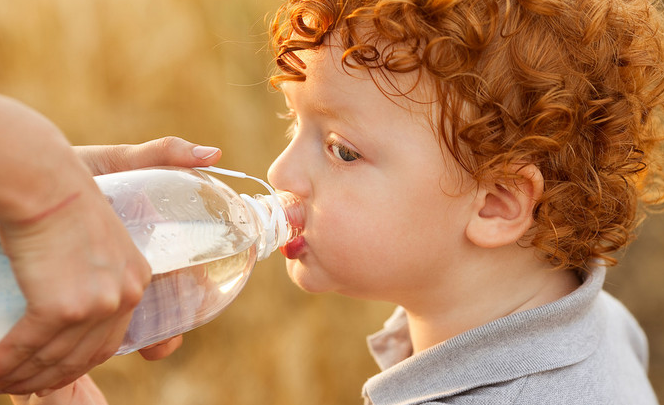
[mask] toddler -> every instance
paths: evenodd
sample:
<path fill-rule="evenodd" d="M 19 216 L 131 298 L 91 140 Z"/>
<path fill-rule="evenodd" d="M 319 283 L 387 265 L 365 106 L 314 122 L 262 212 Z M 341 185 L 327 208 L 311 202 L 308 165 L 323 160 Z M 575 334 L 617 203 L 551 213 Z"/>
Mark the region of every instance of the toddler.
<path fill-rule="evenodd" d="M 272 81 L 282 90 L 294 121 L 290 144 L 274 162 L 268 176 L 274 187 L 300 195 L 307 210 L 303 234 L 284 248 L 289 275 L 298 286 L 309 292 L 333 291 L 355 297 L 399 304 L 383 330 L 369 338 L 370 350 L 383 371 L 367 381 L 362 391 L 366 404 L 653 404 L 657 402 L 647 377 L 647 341 L 636 321 L 621 304 L 602 290 L 606 266 L 616 263 L 610 254 L 628 243 L 639 220 L 637 202 L 656 203 L 661 199 L 660 130 L 657 119 L 664 89 L 661 15 L 647 0 L 501 0 L 290 0 L 281 7 L 271 29 L 279 72 Z"/>

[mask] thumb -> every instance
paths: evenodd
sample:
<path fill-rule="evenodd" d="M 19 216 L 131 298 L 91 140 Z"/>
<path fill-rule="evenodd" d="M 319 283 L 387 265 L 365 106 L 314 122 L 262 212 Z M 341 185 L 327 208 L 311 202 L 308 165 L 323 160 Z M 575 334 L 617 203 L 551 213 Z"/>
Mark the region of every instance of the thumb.
<path fill-rule="evenodd" d="M 125 151 L 125 159 L 129 169 L 133 169 L 154 166 L 163 166 L 165 165 L 187 167 L 204 166 L 208 166 L 217 162 L 221 155 L 221 150 L 215 147 L 197 145 L 177 137 L 170 136 L 150 141 L 137 145 L 127 145 Z"/>
<path fill-rule="evenodd" d="M 177 137 L 170 136 L 157 139 L 136 145 L 109 145 L 79 146 L 75 147 L 78 156 L 88 167 L 94 175 L 116 172 L 154 166 L 175 166 L 186 167 L 207 166 L 215 164 L 221 156 L 221 152 L 218 148 L 198 145 Z"/>

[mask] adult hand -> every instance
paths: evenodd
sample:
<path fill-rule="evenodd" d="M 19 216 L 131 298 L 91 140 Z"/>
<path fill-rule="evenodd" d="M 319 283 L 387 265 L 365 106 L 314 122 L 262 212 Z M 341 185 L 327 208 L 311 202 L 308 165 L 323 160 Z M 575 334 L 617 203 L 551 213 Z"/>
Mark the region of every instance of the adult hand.
<path fill-rule="evenodd" d="M 0 392 L 23 394 L 66 386 L 93 367 L 113 355 L 121 342 L 133 310 L 150 279 L 150 269 L 142 255 L 138 252 L 121 223 L 97 188 L 90 175 L 157 165 L 198 166 L 214 164 L 220 156 L 219 149 L 198 146 L 177 138 L 169 137 L 139 145 L 93 146 L 75 148 L 84 176 L 70 177 L 78 181 L 75 192 L 51 208 L 26 220 L 13 221 L 0 218 L 0 233 L 3 249 L 10 258 L 13 270 L 27 301 L 26 314 L 0 343 Z"/>
<path fill-rule="evenodd" d="M 89 375 L 85 374 L 72 383 L 64 387 L 48 393 L 41 397 L 34 394 L 22 395 L 12 395 L 10 397 L 14 405 L 106 405 L 108 404 L 104 396 Z M 160 342 L 139 351 L 143 357 L 149 360 L 156 360 L 168 356 L 182 344 L 182 336 L 176 336 L 176 337 Z"/>
<path fill-rule="evenodd" d="M 89 375 L 85 374 L 72 383 L 45 396 L 41 397 L 34 394 L 20 395 L 10 395 L 13 405 L 109 405 L 104 396 Z"/>

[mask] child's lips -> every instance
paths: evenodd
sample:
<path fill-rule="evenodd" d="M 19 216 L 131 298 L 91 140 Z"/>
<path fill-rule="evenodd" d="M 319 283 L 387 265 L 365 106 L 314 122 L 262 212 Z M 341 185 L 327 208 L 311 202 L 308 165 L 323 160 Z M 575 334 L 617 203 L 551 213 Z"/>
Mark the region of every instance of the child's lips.
<path fill-rule="evenodd" d="M 303 229 L 304 225 L 305 218 L 304 207 L 301 201 L 291 193 L 284 193 L 280 195 L 283 196 L 282 204 L 283 204 L 285 211 L 286 217 L 291 228 L 298 230 L 298 234 Z"/>
<path fill-rule="evenodd" d="M 306 241 L 302 235 L 298 235 L 298 236 L 294 238 L 290 241 L 280 248 L 281 253 L 287 258 L 292 260 L 296 259 L 301 255 L 303 251 L 306 246 Z"/>
<path fill-rule="evenodd" d="M 303 231 L 305 219 L 305 210 L 302 201 L 293 194 L 288 192 L 284 192 L 279 195 L 282 197 L 282 206 L 284 207 L 286 216 L 290 227 L 290 240 L 283 246 L 279 248 L 282 254 L 289 259 L 295 259 L 300 256 L 306 245 L 305 239 L 301 234 Z"/>

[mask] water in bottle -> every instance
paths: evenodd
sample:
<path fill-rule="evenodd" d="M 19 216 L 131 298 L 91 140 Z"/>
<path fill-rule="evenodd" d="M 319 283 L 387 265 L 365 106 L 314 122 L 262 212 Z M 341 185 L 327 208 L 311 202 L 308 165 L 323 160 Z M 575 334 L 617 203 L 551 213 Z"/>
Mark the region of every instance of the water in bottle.
<path fill-rule="evenodd" d="M 190 169 L 186 168 L 160 167 L 95 176 L 96 182 L 129 232 L 136 246 L 146 258 L 152 269 L 152 279 L 133 315 L 118 354 L 125 354 L 192 329 L 210 321 L 236 297 L 244 286 L 257 260 L 265 259 L 275 250 L 297 236 L 303 222 L 300 204 L 291 193 L 276 193 L 265 182 L 242 173 L 215 168 Z M 0 337 L 4 336 L 25 311 L 25 301 L 13 275 L 8 258 L 0 251 Z M 240 195 L 215 177 L 208 175 L 206 171 L 255 180 L 267 187 L 271 194 L 254 196 Z"/>

